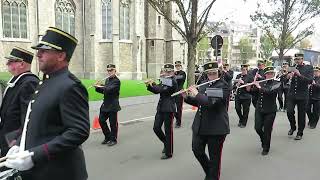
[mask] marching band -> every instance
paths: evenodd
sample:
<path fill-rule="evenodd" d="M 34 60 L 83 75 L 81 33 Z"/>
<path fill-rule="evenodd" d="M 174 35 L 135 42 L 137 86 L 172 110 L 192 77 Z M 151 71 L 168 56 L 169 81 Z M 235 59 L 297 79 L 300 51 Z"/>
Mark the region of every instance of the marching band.
<path fill-rule="evenodd" d="M 261 142 L 262 155 L 268 155 L 270 150 L 272 131 L 277 111 L 286 112 L 290 125 L 288 135 L 292 136 L 297 129 L 295 140 L 301 140 L 306 122 L 306 114 L 309 120 L 307 124 L 310 129 L 315 129 L 320 118 L 320 67 L 303 64 L 303 54 L 297 53 L 294 58 L 295 66 L 291 68 L 288 63 L 283 63 L 280 72 L 276 73 L 275 68 L 271 66 L 266 66 L 266 61 L 258 60 L 258 68 L 250 70 L 248 64 L 241 64 L 241 73 L 233 79 L 234 72 L 230 69 L 230 65 L 226 63 L 219 67 L 218 62 L 210 62 L 203 65 L 203 73 L 197 68 L 195 84 L 184 90 L 186 74 L 182 69 L 182 61 L 177 61 L 173 64 L 167 63 L 162 67 L 158 83 L 151 79 L 145 81 L 147 90 L 155 94 L 160 94 L 153 127 L 154 132 L 163 145 L 161 160 L 170 159 L 173 155 L 173 119 L 176 119 L 175 128 L 181 128 L 183 103 L 198 107 L 192 126 L 192 151 L 202 167 L 205 174 L 205 180 L 218 180 L 220 176 L 222 149 L 226 137 L 230 132 L 228 109 L 232 90 L 235 95 L 235 109 L 239 118 L 238 127 L 243 128 L 247 125 L 251 101 L 254 107 L 254 128 Z M 20 170 L 22 177 L 40 179 L 60 170 L 54 167 L 48 161 L 52 155 L 62 157 L 57 163 L 61 165 L 71 163 L 80 159 L 81 163 L 74 167 L 74 173 L 79 169 L 85 170 L 80 174 L 67 174 L 65 179 L 86 179 L 87 177 L 83 153 L 79 146 L 87 139 L 89 134 L 88 105 L 87 90 L 93 87 L 95 91 L 104 95 L 104 99 L 100 109 L 99 120 L 104 136 L 102 143 L 112 147 L 118 143 L 118 113 L 121 109 L 119 103 L 120 81 L 116 74 L 116 66 L 112 64 L 107 64 L 107 76 L 86 89 L 81 84 L 67 69 L 67 64 L 62 63 L 59 71 L 52 71 L 43 65 L 41 70 L 45 73 L 45 78 L 39 82 L 39 86 L 35 89 L 34 82 L 38 84 L 38 79 L 34 78 L 27 83 L 33 83 L 29 88 L 37 90 L 31 98 L 29 93 L 26 101 L 32 100 L 22 108 L 27 112 L 18 112 L 27 117 L 24 127 L 20 124 L 10 129 L 6 129 L 10 112 L 6 111 L 6 100 L 1 104 L 0 139 L 1 150 L 0 167 L 6 167 L 15 169 L 15 171 L 2 171 L 11 176 Z M 41 59 L 43 54 L 50 52 L 63 54 L 64 61 L 69 61 L 76 45 L 76 40 L 70 35 L 56 28 L 49 28 L 41 43 L 33 48 L 38 50 L 37 56 Z M 9 58 L 7 65 L 19 62 L 31 63 L 33 55 L 23 49 L 15 48 L 11 52 L 19 52 Z M 10 81 L 5 93 L 7 98 L 21 84 L 12 85 L 21 73 L 17 73 Z M 297 106 L 298 114 L 297 125 L 295 117 L 295 106 Z M 52 171 L 43 171 L 43 167 L 53 167 Z M 61 100 L 59 92 L 65 93 L 65 99 Z M 23 123 L 19 115 L 17 123 Z M 69 90 L 64 86 L 63 81 L 67 83 Z M 14 132 L 13 137 L 9 137 L 10 131 Z M 38 128 L 52 128 L 45 131 Z M 54 92 L 49 98 L 49 90 Z M 208 146 L 208 156 L 204 149 Z M 12 156 L 19 152 L 20 157 Z M 64 112 L 60 106 L 67 108 Z M 110 123 L 110 129 L 107 123 L 108 118 Z M 55 102 L 49 103 L 48 98 Z M 279 110 L 277 106 L 277 98 L 279 103 Z M 57 50 L 58 44 L 62 49 Z M 72 97 L 79 97 L 78 101 Z M 44 106 L 36 102 L 43 102 Z M 67 115 L 61 114 L 67 111 Z M 57 136 L 61 139 L 53 139 Z M 77 111 L 79 115 L 72 111 Z"/>

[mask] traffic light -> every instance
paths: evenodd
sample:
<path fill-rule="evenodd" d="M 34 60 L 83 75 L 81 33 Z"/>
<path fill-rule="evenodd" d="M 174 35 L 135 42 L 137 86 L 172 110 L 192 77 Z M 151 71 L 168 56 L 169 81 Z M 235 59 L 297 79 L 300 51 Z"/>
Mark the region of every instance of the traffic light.
<path fill-rule="evenodd" d="M 221 56 L 221 49 L 217 49 L 217 50 L 218 51 L 214 50 L 214 56 Z"/>

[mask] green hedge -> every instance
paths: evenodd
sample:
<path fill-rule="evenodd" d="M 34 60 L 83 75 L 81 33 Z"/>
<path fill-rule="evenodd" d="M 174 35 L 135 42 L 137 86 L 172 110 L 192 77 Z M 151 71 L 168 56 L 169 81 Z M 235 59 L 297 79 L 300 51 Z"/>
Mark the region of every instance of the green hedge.
<path fill-rule="evenodd" d="M 140 96 L 151 95 L 152 93 L 148 91 L 143 81 L 135 80 L 121 80 L 120 98 L 129 97 Z M 88 88 L 95 83 L 95 80 L 90 80 L 84 79 L 80 81 L 87 87 L 89 95 L 89 100 L 92 101 L 102 100 L 103 99 L 103 95 L 94 91 L 96 90 L 93 88 Z"/>

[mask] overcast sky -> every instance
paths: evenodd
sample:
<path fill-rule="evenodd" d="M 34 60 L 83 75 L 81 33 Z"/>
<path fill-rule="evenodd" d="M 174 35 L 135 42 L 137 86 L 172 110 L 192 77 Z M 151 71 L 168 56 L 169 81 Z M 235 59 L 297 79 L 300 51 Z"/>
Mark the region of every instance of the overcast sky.
<path fill-rule="evenodd" d="M 250 19 L 250 14 L 253 14 L 257 7 L 257 1 L 259 0 L 246 0 L 246 2 L 243 1 L 245 0 L 217 0 L 214 4 L 213 8 L 209 17 L 209 20 L 215 21 L 219 20 L 223 20 L 227 18 L 228 18 L 227 21 L 234 21 L 238 23 L 245 24 L 254 24 Z M 316 33 L 308 39 L 310 39 L 311 40 L 313 47 L 314 50 L 320 50 L 320 23 L 316 23 Z"/>

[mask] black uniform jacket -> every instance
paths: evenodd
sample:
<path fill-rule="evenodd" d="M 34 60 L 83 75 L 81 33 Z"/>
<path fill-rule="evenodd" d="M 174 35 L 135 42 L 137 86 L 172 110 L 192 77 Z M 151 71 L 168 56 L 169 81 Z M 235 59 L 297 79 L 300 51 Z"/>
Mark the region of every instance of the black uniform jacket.
<path fill-rule="evenodd" d="M 238 89 L 235 96 L 236 99 L 251 99 L 252 96 L 249 90 L 248 92 L 247 90 L 244 86 L 244 88 L 238 88 Z M 252 76 L 248 74 L 245 75 L 239 74 L 236 77 L 236 79 L 241 79 L 245 82 L 243 83 L 246 84 L 252 82 Z M 237 89 L 236 84 L 237 86 L 237 82 L 235 83 L 234 84 L 233 89 Z M 243 85 L 242 83 L 241 85 Z"/>
<path fill-rule="evenodd" d="M 180 70 L 181 71 L 177 71 L 175 72 L 175 76 L 178 86 L 178 90 L 184 89 L 183 88 L 186 78 L 186 73 L 184 71 Z"/>
<path fill-rule="evenodd" d="M 155 94 L 159 94 L 160 92 L 160 96 L 157 108 L 158 113 L 159 112 L 177 112 L 176 102 L 175 101 L 175 97 L 171 97 L 172 94 L 176 92 L 178 88 L 176 80 L 173 77 L 172 80 L 172 85 L 171 87 L 161 84 L 153 84 L 152 86 L 148 85 L 146 89 Z"/>
<path fill-rule="evenodd" d="M 232 81 L 234 73 L 232 70 L 230 70 L 226 72 L 222 72 L 222 79 L 224 79 L 229 85 L 232 90 Z"/>
<path fill-rule="evenodd" d="M 281 84 L 281 88 L 284 89 L 289 89 L 289 79 L 287 77 L 287 73 L 285 74 L 283 74 L 278 77 L 280 80 Z"/>
<path fill-rule="evenodd" d="M 29 74 L 21 74 L 17 76 L 13 77 L 10 83 L 16 82 L 14 86 L 8 88 L 4 97 L 2 103 L 0 111 L 1 118 L 0 129 L 0 141 L 2 150 L 9 148 L 6 140 L 16 140 L 21 134 L 28 104 L 30 100 L 32 95 L 34 92 L 37 85 L 38 85 L 39 79 L 36 75 L 26 72 Z M 10 133 L 10 139 L 6 139 Z M 17 78 L 21 75 L 21 76 L 18 80 Z"/>
<path fill-rule="evenodd" d="M 230 133 L 229 120 L 227 109 L 227 103 L 230 93 L 230 89 L 228 84 L 223 80 L 219 80 L 210 84 L 200 87 L 199 92 L 196 97 L 192 97 L 188 96 L 185 100 L 185 102 L 191 105 L 198 107 L 198 110 L 195 116 L 194 121 L 192 127 L 193 133 L 200 135 L 224 135 Z M 206 96 L 206 88 L 222 88 L 223 92 L 223 98 L 211 97 Z"/>
<path fill-rule="evenodd" d="M 320 100 L 320 77 L 314 77 L 314 80 L 316 84 L 312 84 L 309 89 L 309 98 L 313 100 Z"/>
<path fill-rule="evenodd" d="M 299 65 L 296 67 L 299 71 L 301 75 L 302 76 L 299 76 L 295 75 L 291 80 L 290 86 L 289 90 L 288 95 L 290 98 L 298 99 L 299 100 L 308 99 L 308 85 L 312 83 L 313 77 L 313 67 L 310 65 Z"/>
<path fill-rule="evenodd" d="M 257 102 L 256 106 L 256 110 L 263 113 L 272 113 L 277 111 L 276 96 L 277 98 L 278 89 L 279 89 L 281 85 L 280 82 L 274 80 L 270 80 L 265 82 L 260 83 L 261 88 L 259 89 L 254 87 L 252 90 L 256 95 L 258 99 Z"/>
<path fill-rule="evenodd" d="M 264 77 L 264 69 L 255 68 L 255 69 L 249 71 L 248 74 L 252 76 L 253 79 L 257 73 L 261 76 Z"/>
<path fill-rule="evenodd" d="M 26 149 L 34 153 L 32 159 L 34 163 L 34 167 L 26 173 L 31 173 L 32 180 L 84 180 L 88 178 L 87 174 L 84 155 L 81 145 L 89 136 L 90 130 L 89 117 L 88 94 L 86 89 L 81 83 L 66 67 L 49 75 L 49 78 L 40 82 L 31 101 L 31 112 L 29 115 L 29 120 L 26 136 Z"/>
<path fill-rule="evenodd" d="M 96 91 L 100 93 L 104 94 L 104 100 L 102 105 L 101 106 L 100 111 L 105 112 L 117 112 L 121 110 L 119 103 L 120 85 L 121 85 L 120 81 L 117 76 L 113 76 L 106 79 L 104 87 L 96 87 Z"/>

